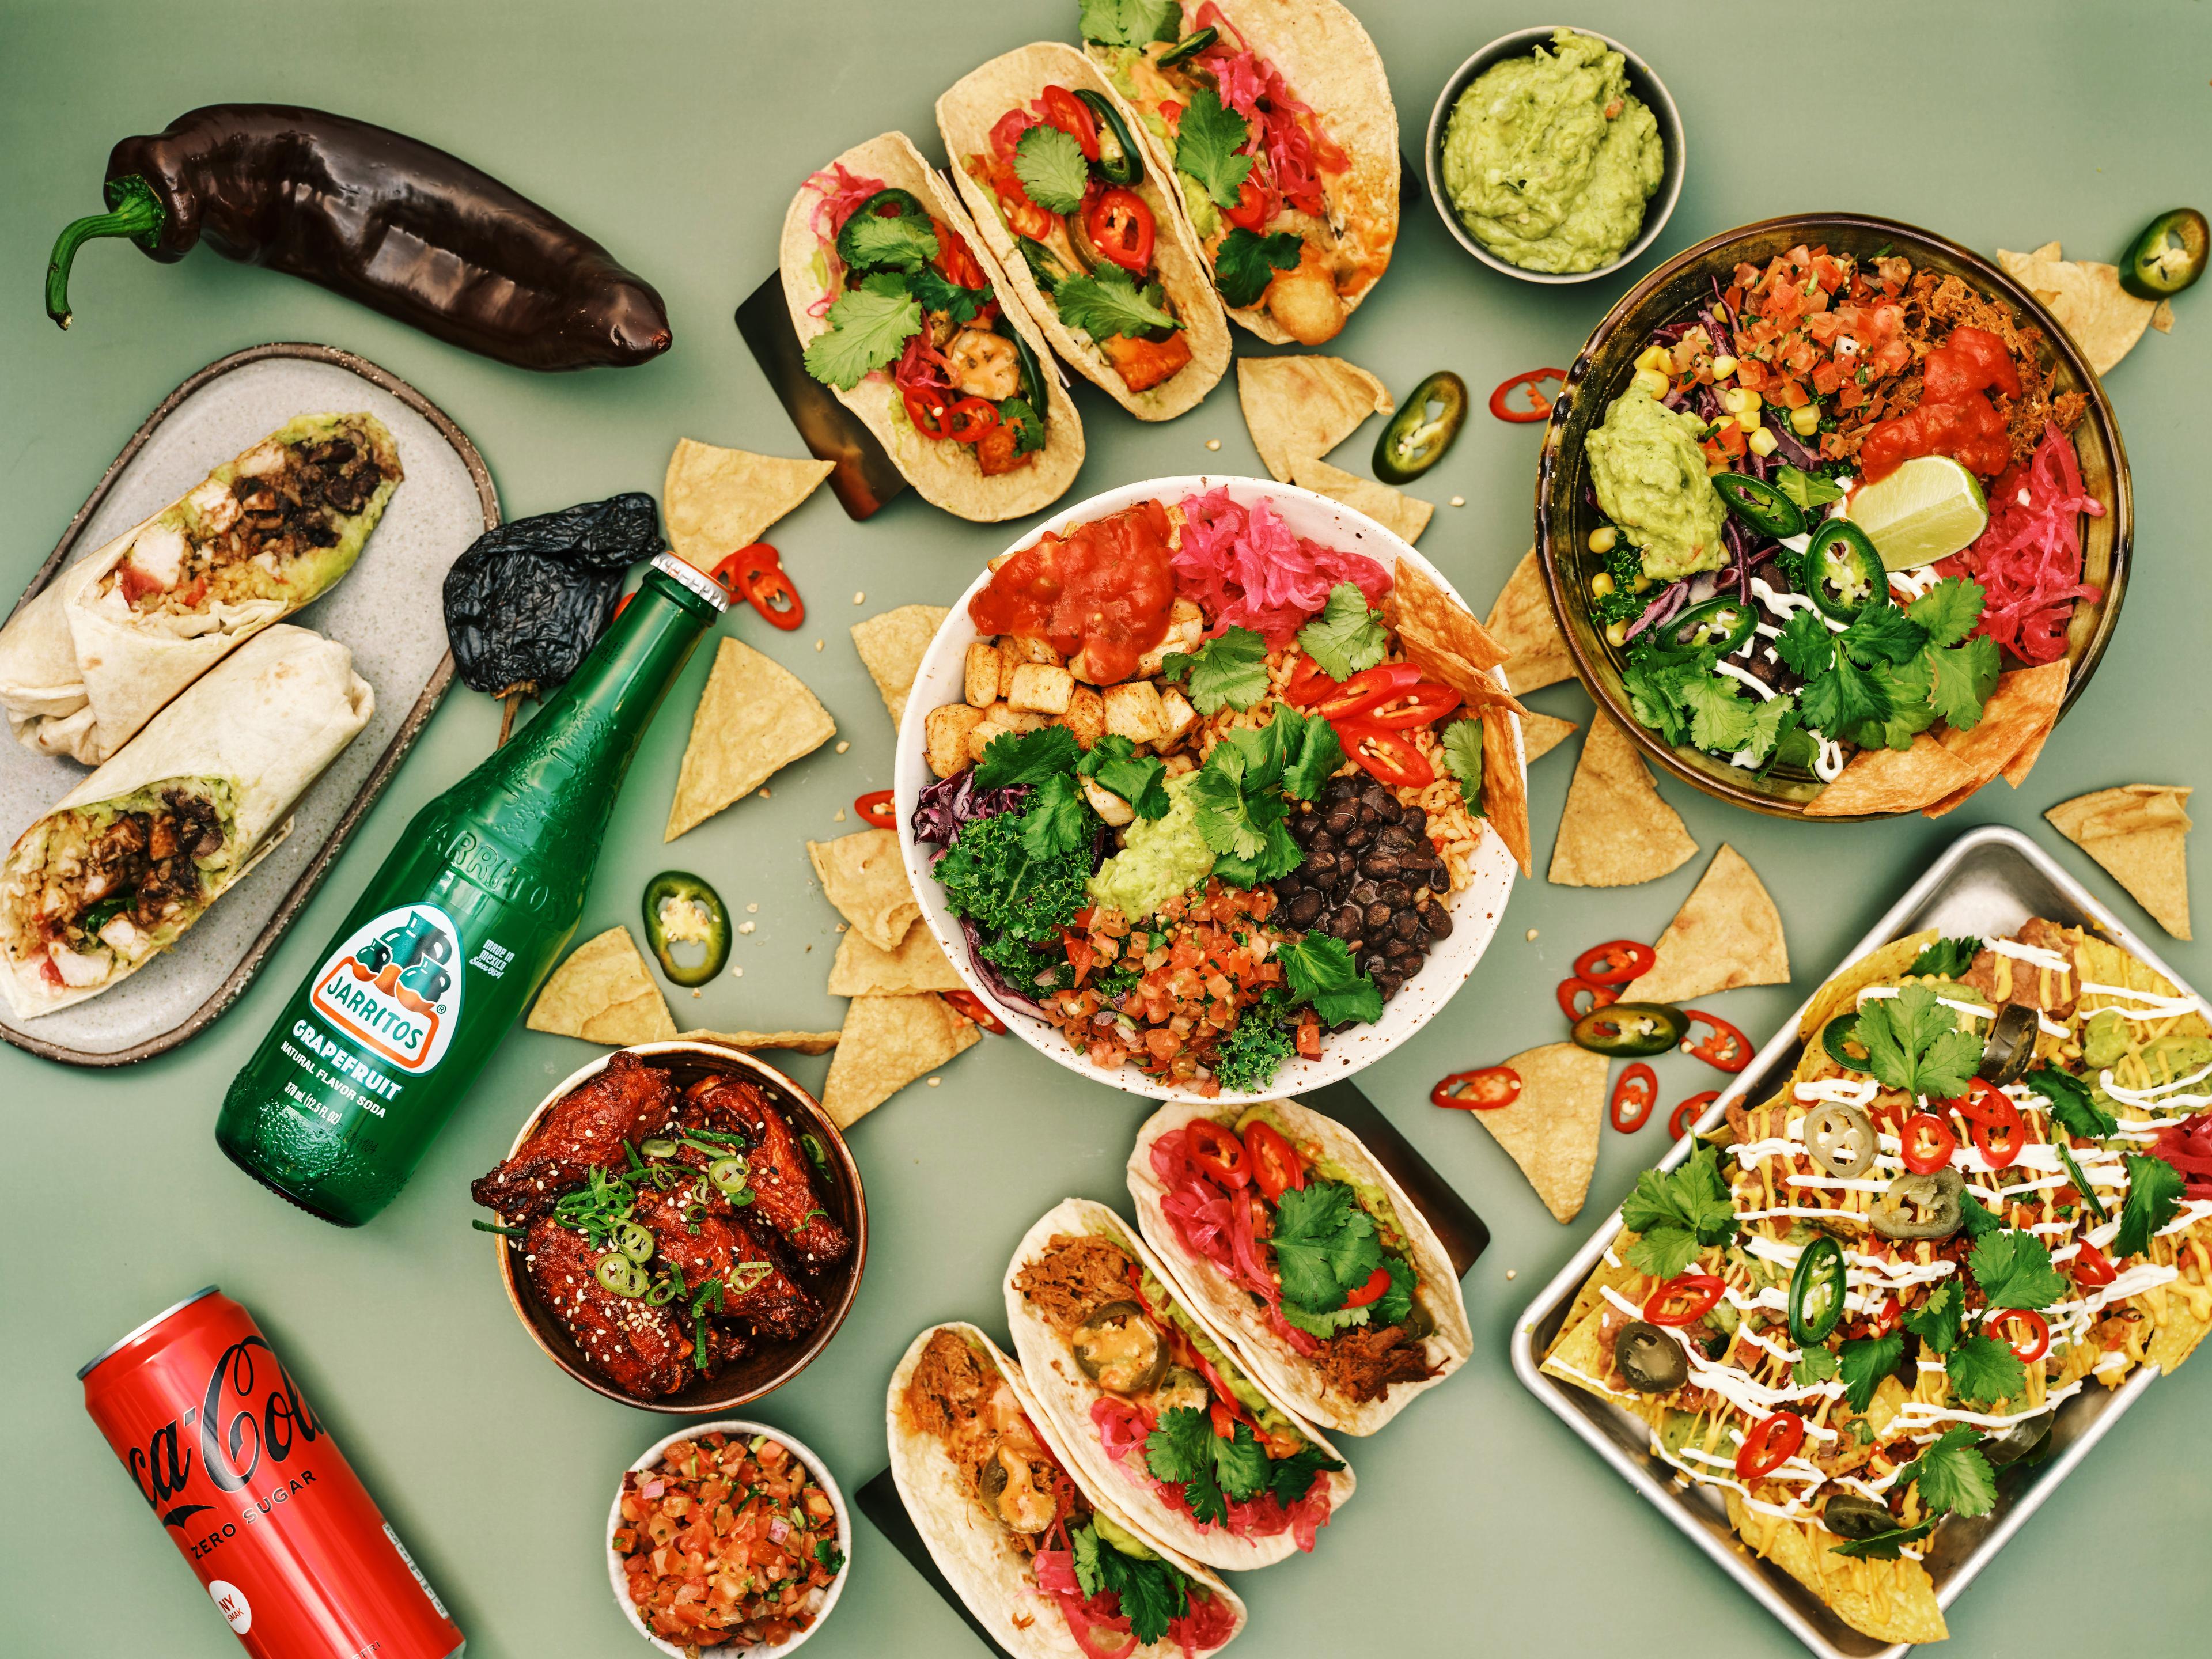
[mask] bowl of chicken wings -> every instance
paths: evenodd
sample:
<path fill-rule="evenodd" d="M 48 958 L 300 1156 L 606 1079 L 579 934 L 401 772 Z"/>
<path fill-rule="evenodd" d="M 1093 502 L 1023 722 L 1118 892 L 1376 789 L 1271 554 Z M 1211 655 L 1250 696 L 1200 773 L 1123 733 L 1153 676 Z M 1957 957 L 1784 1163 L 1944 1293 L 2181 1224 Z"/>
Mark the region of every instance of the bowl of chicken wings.
<path fill-rule="evenodd" d="M 723 1412 L 758 1400 L 799 1373 L 831 1341 L 857 1295 L 866 1250 L 866 1204 L 860 1172 L 836 1126 L 808 1093 L 750 1054 L 693 1040 L 639 1044 L 606 1055 L 565 1079 L 529 1116 L 506 1160 L 471 1186 L 474 1200 L 497 1215 L 499 1268 L 510 1302 L 538 1346 L 568 1375 L 601 1395 L 641 1408 L 682 1414 Z"/>

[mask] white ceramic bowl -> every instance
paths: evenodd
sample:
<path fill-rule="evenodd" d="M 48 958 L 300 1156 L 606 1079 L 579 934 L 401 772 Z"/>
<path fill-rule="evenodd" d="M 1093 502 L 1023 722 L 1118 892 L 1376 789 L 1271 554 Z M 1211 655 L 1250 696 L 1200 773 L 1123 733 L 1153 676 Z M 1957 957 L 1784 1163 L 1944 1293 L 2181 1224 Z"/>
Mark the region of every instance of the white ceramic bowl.
<path fill-rule="evenodd" d="M 936 780 L 927 766 L 924 721 L 929 710 L 963 699 L 966 648 L 981 636 L 969 616 L 968 603 L 990 578 L 987 567 L 962 594 L 922 659 L 902 724 L 894 774 L 897 829 L 903 860 L 927 926 L 971 990 L 1000 1012 L 1013 1032 L 1051 1060 L 1091 1079 L 1146 1098 L 1226 1103 L 1296 1096 L 1349 1077 L 1405 1042 L 1439 1012 L 1471 974 L 1498 927 L 1516 871 L 1498 836 L 1486 834 L 1474 858 L 1470 884 L 1449 901 L 1454 932 L 1434 946 L 1419 973 L 1405 983 L 1377 1023 L 1327 1037 L 1320 1059 L 1287 1060 L 1264 1092 L 1206 1097 L 1188 1087 L 1169 1088 L 1127 1064 L 1109 1071 L 1089 1060 L 1047 1020 L 1002 1004 L 973 969 L 961 923 L 949 913 L 930 867 L 940 849 L 915 841 L 910 824 L 919 793 Z M 1012 544 L 1007 552 L 1154 496 L 1170 501 L 1224 484 L 1239 504 L 1265 498 L 1295 534 L 1369 555 L 1389 567 L 1404 559 L 1460 598 L 1431 564 L 1395 535 L 1361 513 L 1295 486 L 1243 477 L 1190 475 L 1141 480 L 1073 505 Z"/>
<path fill-rule="evenodd" d="M 842 1492 L 824 1462 L 811 1449 L 786 1431 L 754 1420 L 730 1419 L 691 1425 L 654 1443 L 629 1468 L 641 1474 L 658 1464 L 667 1448 L 678 1441 L 696 1439 L 715 1431 L 749 1439 L 762 1435 L 780 1442 L 804 1464 L 830 1499 L 836 1520 L 838 1547 L 845 1558 L 812 1624 L 778 1647 L 758 1643 L 740 1649 L 726 1644 L 707 1650 L 720 1659 L 767 1659 L 794 1651 L 826 1622 L 836 1606 L 850 1571 L 853 1539 L 849 1514 Z M 684 1650 L 650 1632 L 629 1597 L 622 1558 L 614 1547 L 614 1535 L 621 1524 L 621 1492 L 619 1486 L 611 1505 L 605 1539 L 613 1595 L 634 1629 L 669 1659 L 685 1659 Z"/>

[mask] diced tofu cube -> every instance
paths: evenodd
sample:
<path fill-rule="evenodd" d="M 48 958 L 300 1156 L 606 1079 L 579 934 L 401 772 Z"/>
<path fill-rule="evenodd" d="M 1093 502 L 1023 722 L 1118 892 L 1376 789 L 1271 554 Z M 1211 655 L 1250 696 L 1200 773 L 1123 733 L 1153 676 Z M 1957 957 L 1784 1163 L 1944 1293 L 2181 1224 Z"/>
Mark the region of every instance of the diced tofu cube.
<path fill-rule="evenodd" d="M 948 704 L 928 712 L 925 722 L 927 757 L 933 772 L 939 778 L 953 776 L 970 763 L 966 744 L 969 733 L 984 719 L 981 712 L 964 703 Z"/>
<path fill-rule="evenodd" d="M 1079 780 L 1085 798 L 1108 826 L 1118 828 L 1130 824 L 1134 819 L 1133 808 L 1119 796 L 1098 783 L 1094 778 L 1085 777 Z"/>
<path fill-rule="evenodd" d="M 1196 711 L 1179 688 L 1169 687 L 1159 694 L 1166 721 L 1166 732 L 1158 741 L 1163 747 L 1179 742 L 1195 727 L 1198 720 Z"/>
<path fill-rule="evenodd" d="M 1063 666 L 1064 659 L 1048 641 L 1041 637 L 1013 635 L 1000 636 L 998 642 L 1000 650 L 1011 664 L 1038 663 L 1054 666 Z"/>
<path fill-rule="evenodd" d="M 1138 681 L 1107 687 L 1103 692 L 1107 732 L 1125 737 L 1134 744 L 1147 744 L 1160 741 L 1168 729 L 1168 717 L 1158 689 L 1149 681 Z"/>
<path fill-rule="evenodd" d="M 984 712 L 981 717 L 966 735 L 965 744 L 969 760 L 979 763 L 988 744 L 1000 736 L 1011 732 L 1024 732 L 1040 728 L 1044 723 L 1043 717 L 1034 713 L 1013 711 L 1000 703 Z"/>
<path fill-rule="evenodd" d="M 1197 760 L 1188 750 L 1180 750 L 1164 757 L 1164 774 L 1170 778 L 1196 771 L 1199 764 Z"/>
<path fill-rule="evenodd" d="M 992 643 L 978 641 L 969 647 L 965 660 L 965 699 L 971 707 L 980 709 L 987 708 L 998 700 L 1002 671 L 1000 654 Z"/>
<path fill-rule="evenodd" d="M 1065 668 L 1038 664 L 1022 664 L 1012 674 L 1006 701 L 1011 708 L 1056 715 L 1066 712 L 1074 688 L 1073 676 Z"/>
<path fill-rule="evenodd" d="M 1051 723 L 1066 727 L 1075 737 L 1080 747 L 1088 750 L 1106 732 L 1103 699 L 1098 690 L 1079 684 L 1073 688 L 1066 711 Z"/>
<path fill-rule="evenodd" d="M 1160 672 L 1164 657 L 1172 653 L 1194 653 L 1202 641 L 1204 628 L 1203 612 L 1194 601 L 1179 598 L 1173 602 L 1168 630 L 1160 643 L 1139 659 L 1136 672 L 1139 678 L 1152 678 Z"/>

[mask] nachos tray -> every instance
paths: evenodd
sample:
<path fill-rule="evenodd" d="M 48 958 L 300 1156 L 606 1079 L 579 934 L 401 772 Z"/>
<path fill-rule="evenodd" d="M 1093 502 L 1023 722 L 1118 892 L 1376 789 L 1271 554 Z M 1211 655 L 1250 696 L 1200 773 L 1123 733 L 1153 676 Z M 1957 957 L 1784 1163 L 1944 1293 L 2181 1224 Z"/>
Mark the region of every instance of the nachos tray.
<path fill-rule="evenodd" d="M 1898 1659 L 1909 1644 L 1885 1644 L 1848 1626 L 1802 1584 L 1739 1542 L 1714 1489 L 1681 1484 L 1675 1471 L 1648 1450 L 1649 1428 L 1627 1413 L 1540 1371 L 1541 1358 L 1559 1333 L 1575 1296 L 1621 1226 L 1617 1207 L 1523 1312 L 1510 1342 L 1512 1363 L 1523 1384 L 1623 1475 L 1643 1497 L 1823 1659 Z M 1838 968 L 1899 937 L 1932 927 L 1947 935 L 2010 933 L 2032 915 L 2100 933 L 2194 997 L 2192 989 L 2023 833 L 1990 825 L 1966 834 L 1944 854 L 1841 961 Z M 2057 1410 L 2045 1456 L 2033 1467 L 2014 1464 L 2000 1474 L 1996 1505 L 1987 1516 L 1948 1518 L 1923 1563 L 1945 1610 L 2160 1373 L 2146 1364 L 2116 1390 L 2078 1394 Z M 1791 1075 L 1802 1048 L 1797 1032 L 1802 1006 L 1695 1125 L 1699 1133 L 1717 1127 L 1729 1105 L 1740 1099 L 1765 1100 Z M 1697 1142 L 1692 1134 L 1678 1142 L 1657 1167 L 1670 1170 L 1688 1158 Z M 2198 1008 L 2212 1019 L 2212 1006 L 2197 996 Z"/>

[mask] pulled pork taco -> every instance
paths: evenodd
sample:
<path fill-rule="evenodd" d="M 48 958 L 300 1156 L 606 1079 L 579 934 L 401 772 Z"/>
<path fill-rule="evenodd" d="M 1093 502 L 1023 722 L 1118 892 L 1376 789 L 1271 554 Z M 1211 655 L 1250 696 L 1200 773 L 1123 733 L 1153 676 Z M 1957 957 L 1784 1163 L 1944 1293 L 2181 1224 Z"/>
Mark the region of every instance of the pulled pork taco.
<path fill-rule="evenodd" d="M 1380 55 L 1356 17 L 1335 0 L 1140 0 L 1117 7 L 1085 3 L 1080 18 L 1088 51 L 1133 112 L 1164 177 L 1173 178 L 1230 316 L 1265 341 L 1318 344 L 1333 338 L 1388 267 L 1398 230 L 1400 167 L 1396 115 Z"/>
<path fill-rule="evenodd" d="M 890 131 L 847 151 L 805 182 L 787 211 L 779 257 L 783 289 L 808 371 L 869 428 L 902 474 L 931 502 L 970 521 L 990 522 L 1032 514 L 1057 499 L 1073 482 L 1085 455 L 1080 420 L 1065 390 L 1044 366 L 1047 346 L 1020 305 L 1006 303 L 1005 280 L 966 213 L 905 135 Z"/>
<path fill-rule="evenodd" d="M 1371 1434 L 1470 1356 L 1473 1337 L 1457 1279 L 1442 1243 L 1407 1194 L 1349 1131 L 1329 1118 L 1286 1100 L 1242 1107 L 1173 1103 L 1140 1127 L 1127 1171 L 1140 1228 L 1183 1297 L 1226 1336 L 1250 1371 L 1308 1420 L 1347 1434 Z"/>
<path fill-rule="evenodd" d="M 301 628 L 283 625 L 256 635 L 154 718 L 136 738 L 21 834 L 0 866 L 0 984 L 20 1019 L 52 1012 L 111 989 L 170 946 L 280 838 L 297 797 L 364 726 L 374 706 L 371 687 L 352 671 L 349 649 Z"/>
<path fill-rule="evenodd" d="M 164 705 L 245 641 L 322 595 L 350 570 L 403 475 L 392 434 L 373 415 L 356 413 L 299 416 L 214 471 L 180 498 L 61 572 L 0 631 L 0 700 L 16 737 L 30 748 L 97 765 L 118 752 Z"/>
<path fill-rule="evenodd" d="M 970 72 L 938 100 L 937 114 L 957 184 L 1008 280 L 1063 359 L 1142 420 L 1166 420 L 1195 405 L 1218 380 L 1231 360 L 1229 331 L 1202 251 L 1174 198 L 1173 174 L 1157 165 L 1148 167 L 1133 119 L 1091 62 L 1064 43 L 1040 43 L 1006 54 Z"/>
<path fill-rule="evenodd" d="M 1134 1523 L 1073 1470 L 1016 1364 L 974 1325 L 950 1322 L 924 1330 L 912 1343 L 892 1375 L 886 1402 L 891 1470 L 902 1501 L 936 1564 L 1000 1646 L 1019 1659 L 1201 1659 L 1226 1645 L 1245 1625 L 1243 1602 L 1213 1574 L 1145 1537 Z"/>
<path fill-rule="evenodd" d="M 1333 1449 L 1231 1356 L 1218 1335 L 1184 1303 L 1139 1236 L 1104 1205 L 1072 1197 L 1038 1220 L 1017 1249 L 1005 1284 L 1010 1327 L 1027 1379 L 1070 1457 L 1094 1489 L 1112 1493 L 1146 1532 L 1195 1559 L 1221 1569 L 1257 1569 L 1313 1547 L 1318 1529 L 1353 1492 L 1354 1475 Z"/>

